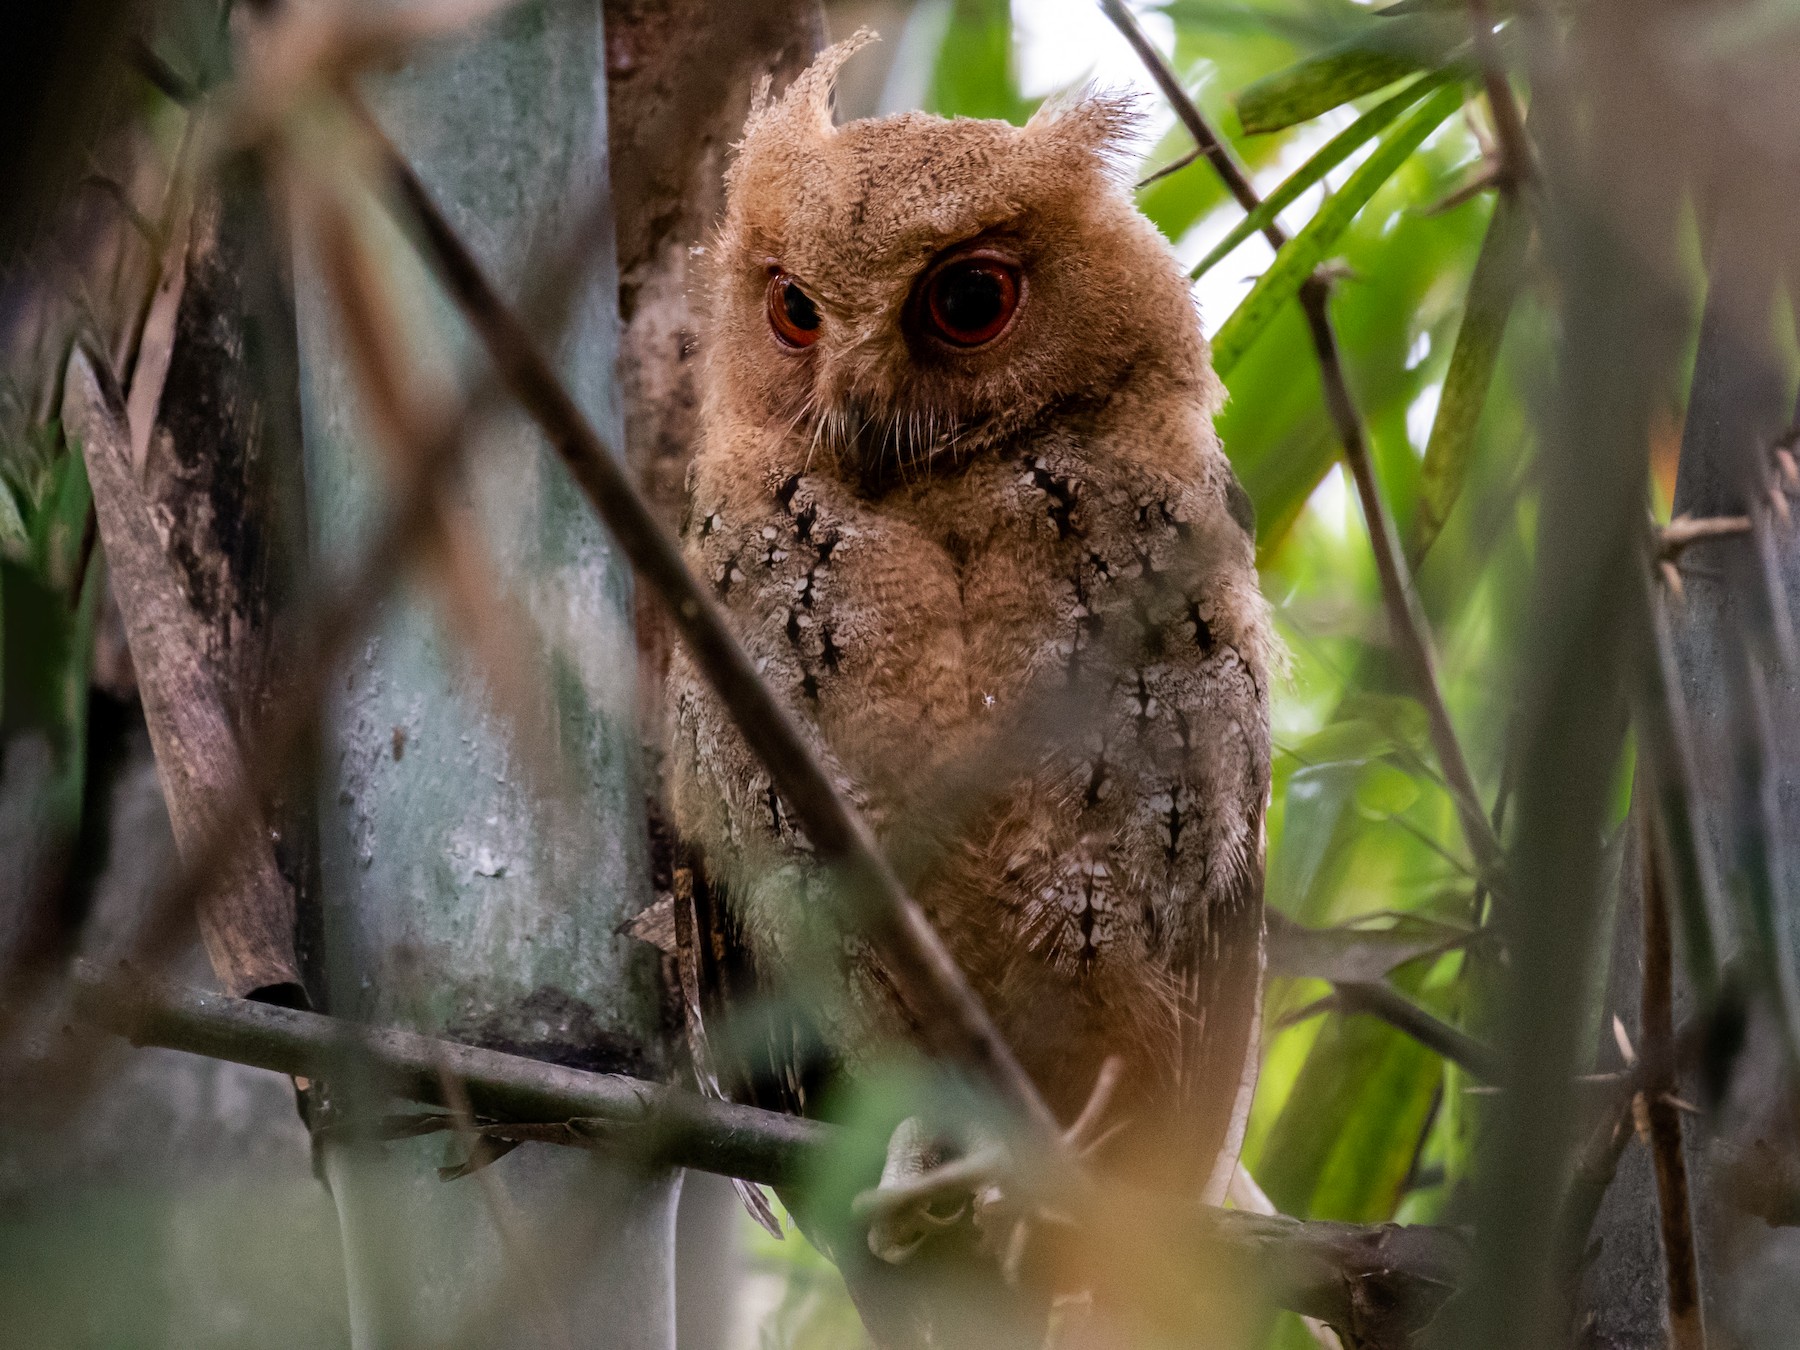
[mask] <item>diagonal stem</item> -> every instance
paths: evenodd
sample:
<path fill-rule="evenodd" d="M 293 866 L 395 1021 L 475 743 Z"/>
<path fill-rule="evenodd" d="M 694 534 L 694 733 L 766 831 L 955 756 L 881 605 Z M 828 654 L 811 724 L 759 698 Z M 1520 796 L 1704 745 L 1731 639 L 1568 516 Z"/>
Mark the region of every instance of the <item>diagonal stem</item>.
<path fill-rule="evenodd" d="M 1444 699 L 1427 628 L 1392 517 L 1382 497 L 1365 428 L 1347 378 L 1329 312 L 1329 284 L 1316 275 L 1302 286 L 1299 297 L 1320 366 L 1327 410 L 1342 443 L 1368 527 L 1390 631 L 1416 696 L 1426 711 L 1430 738 L 1447 782 L 1470 850 L 1489 888 L 1502 894 L 1503 850 L 1481 804 L 1480 794 Z M 1195 142 L 1247 213 L 1261 206 L 1261 199 L 1245 170 L 1182 86 L 1178 77 L 1121 0 L 1100 0 L 1100 7 L 1133 48 Z M 1273 219 L 1262 232 L 1277 252 L 1287 241 L 1287 234 Z"/>
<path fill-rule="evenodd" d="M 1055 1151 L 1060 1131 L 1053 1115 L 989 1016 L 951 953 L 881 852 L 867 823 L 848 804 L 808 745 L 796 721 L 762 679 L 713 600 L 697 583 L 675 543 L 654 518 L 620 456 L 611 452 L 574 400 L 524 322 L 499 294 L 471 252 L 432 201 L 426 188 L 363 107 L 354 108 L 371 136 L 383 173 L 419 228 L 418 246 L 490 355 L 502 381 L 547 438 L 637 573 L 666 603 L 678 633 L 821 857 L 837 867 L 856 920 L 876 946 L 936 1050 L 974 1066 L 1035 1132 L 1037 1145 Z"/>
<path fill-rule="evenodd" d="M 1493 118 L 1500 156 L 1500 183 L 1509 191 L 1528 182 L 1532 171 L 1530 148 L 1524 125 L 1524 118 L 1510 83 L 1495 34 L 1493 18 L 1486 0 L 1467 0 L 1473 31 L 1473 46 L 1481 69 L 1484 87 Z"/>
<path fill-rule="evenodd" d="M 1423 1008 L 1383 981 L 1343 981 L 1335 984 L 1335 1003 L 1346 1013 L 1359 1012 L 1375 1016 L 1461 1068 L 1481 1083 L 1495 1083 L 1499 1077 L 1498 1057 L 1490 1047 Z"/>

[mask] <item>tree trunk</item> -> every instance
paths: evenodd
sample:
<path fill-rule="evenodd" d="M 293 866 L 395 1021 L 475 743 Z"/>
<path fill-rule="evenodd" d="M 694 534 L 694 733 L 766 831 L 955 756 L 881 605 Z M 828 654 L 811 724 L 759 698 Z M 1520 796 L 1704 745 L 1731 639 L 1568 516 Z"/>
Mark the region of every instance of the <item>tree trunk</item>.
<path fill-rule="evenodd" d="M 630 579 L 575 489 L 523 419 L 509 417 L 474 436 L 467 503 L 504 591 L 532 617 L 549 650 L 515 655 L 553 690 L 553 723 L 573 809 L 548 809 L 470 662 L 449 642 L 427 592 L 408 590 L 390 606 L 335 688 L 319 790 L 327 1004 L 333 1012 L 592 1068 L 656 1073 L 663 1063 L 654 954 L 618 931 L 647 898 L 646 834 L 634 711 Z M 664 1348 L 673 1345 L 672 1242 L 675 1184 L 598 1157 L 526 1145 L 472 1179 L 444 1184 L 435 1169 L 461 1155 L 441 1137 L 395 1143 L 332 1141 L 323 1150 L 343 1229 L 355 1343 L 360 1347 L 412 1342 Z M 515 293 L 547 261 L 608 184 L 602 30 L 597 6 L 542 0 L 510 10 L 470 36 L 433 48 L 375 86 L 374 113 L 486 266 Z M 354 557 L 379 489 L 343 351 L 315 265 L 302 261 L 298 289 L 310 517 L 322 559 Z M 619 430 L 611 240 L 582 283 L 559 358 L 572 388 L 599 426 Z M 411 308 L 415 365 L 428 347 L 446 369 L 462 324 L 397 232 L 382 259 Z"/>
<path fill-rule="evenodd" d="M 698 410 L 697 347 L 700 317 L 696 312 L 694 250 L 705 245 L 723 210 L 728 151 L 741 134 L 755 89 L 766 78 L 778 89 L 808 65 L 825 38 L 819 0 L 755 0 L 724 8 L 701 0 L 609 0 L 606 6 L 609 105 L 619 264 L 620 370 L 628 457 L 656 513 L 671 530 L 679 526 Z M 657 601 L 645 594 L 637 608 L 642 734 L 654 756 L 662 743 L 661 695 L 674 637 Z"/>

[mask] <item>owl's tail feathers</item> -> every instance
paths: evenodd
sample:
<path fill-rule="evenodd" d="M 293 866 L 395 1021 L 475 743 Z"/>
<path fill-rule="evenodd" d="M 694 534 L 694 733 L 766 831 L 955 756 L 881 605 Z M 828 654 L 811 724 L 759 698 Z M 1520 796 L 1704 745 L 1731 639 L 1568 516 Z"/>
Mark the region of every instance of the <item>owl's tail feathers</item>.
<path fill-rule="evenodd" d="M 785 1234 L 781 1222 L 775 1213 L 767 1191 L 759 1184 L 739 1178 L 731 1178 L 732 1187 L 751 1216 L 763 1229 L 779 1240 L 785 1239 Z"/>

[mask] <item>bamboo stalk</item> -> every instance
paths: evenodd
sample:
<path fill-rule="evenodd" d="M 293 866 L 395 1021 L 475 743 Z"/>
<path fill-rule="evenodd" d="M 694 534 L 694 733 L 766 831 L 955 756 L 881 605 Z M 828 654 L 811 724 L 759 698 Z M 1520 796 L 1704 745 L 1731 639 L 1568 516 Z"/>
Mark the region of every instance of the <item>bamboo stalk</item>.
<path fill-rule="evenodd" d="M 1672 938 L 1661 858 L 1644 816 L 1643 942 L 1644 946 L 1641 1022 L 1645 1056 L 1663 1065 L 1636 1099 L 1652 1155 L 1656 1181 L 1672 1350 L 1705 1350 L 1707 1342 L 1701 1299 L 1696 1235 L 1684 1149 L 1681 1112 L 1671 1099 L 1677 1082 L 1670 1053 L 1674 1037 Z"/>

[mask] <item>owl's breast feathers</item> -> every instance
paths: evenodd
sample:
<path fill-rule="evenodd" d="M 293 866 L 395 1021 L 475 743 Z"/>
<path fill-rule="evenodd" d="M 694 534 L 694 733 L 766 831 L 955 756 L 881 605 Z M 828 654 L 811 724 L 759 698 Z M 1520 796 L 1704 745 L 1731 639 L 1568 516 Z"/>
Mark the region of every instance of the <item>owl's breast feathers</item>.
<path fill-rule="evenodd" d="M 913 881 L 914 889 L 1059 1114 L 1074 1115 L 1108 1054 L 1128 1058 L 1123 1163 L 1169 1177 L 1169 1150 L 1191 1158 L 1195 1186 L 1242 1118 L 1261 982 L 1262 831 L 1269 762 L 1267 629 L 1248 540 L 1232 506 L 1233 480 L 1208 431 L 1185 446 L 1099 446 L 1059 433 L 869 499 L 830 472 L 770 471 L 760 456 L 701 453 L 686 547 L 763 671 L 813 729 L 817 746 Z M 716 701 L 685 665 L 677 665 L 672 781 L 677 822 L 740 901 L 744 928 L 765 972 L 784 969 L 812 927 L 806 844 Z M 909 1021 L 868 959 L 824 1019 L 852 1063 Z"/>

